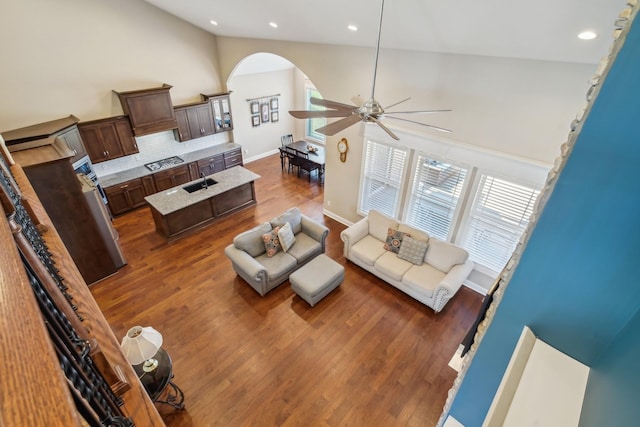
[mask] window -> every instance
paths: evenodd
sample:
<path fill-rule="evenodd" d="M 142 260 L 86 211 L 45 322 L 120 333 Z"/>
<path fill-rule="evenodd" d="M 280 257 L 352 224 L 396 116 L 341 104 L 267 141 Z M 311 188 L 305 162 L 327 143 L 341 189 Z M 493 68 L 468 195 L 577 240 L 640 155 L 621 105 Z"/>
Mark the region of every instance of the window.
<path fill-rule="evenodd" d="M 457 145 L 394 129 L 402 140 L 398 142 L 385 142 L 389 139 L 376 125 L 365 126 L 363 154 L 358 201 L 358 214 L 365 214 L 374 209 L 428 233 L 435 238 L 456 244 L 466 249 L 476 264 L 477 277 L 483 281 L 496 277 L 508 261 L 527 226 L 539 193 L 546 180 L 549 167 L 511 156 L 503 156 L 480 148 Z"/>
<path fill-rule="evenodd" d="M 406 222 L 415 227 L 426 231 L 431 235 L 441 240 L 448 240 L 457 206 L 462 191 L 467 169 L 430 159 L 420 152 L 416 157 L 415 170 L 408 205 L 407 217 Z"/>
<path fill-rule="evenodd" d="M 316 118 L 312 119 L 306 119 L 306 137 L 321 142 L 325 142 L 325 135 L 317 132 L 314 130 L 322 127 L 326 125 L 326 118 Z M 318 110 L 324 110 L 324 108 L 320 106 L 314 105 L 310 103 L 310 97 L 319 98 L 323 98 L 320 94 L 315 88 L 307 87 L 306 90 L 306 108 L 313 111 Z"/>
<path fill-rule="evenodd" d="M 407 156 L 407 150 L 398 146 L 391 146 L 369 140 L 366 144 L 364 164 L 364 173 L 360 195 L 360 210 L 365 213 L 373 209 L 393 217 L 397 216 L 400 197 L 400 191 L 404 173 Z"/>
<path fill-rule="evenodd" d="M 535 203 L 540 191 L 482 173 L 479 184 L 471 209 L 467 225 L 463 231 L 462 246 L 469 251 L 471 257 L 475 262 L 498 273 L 503 269 L 515 249 L 517 243 L 527 226 Z"/>

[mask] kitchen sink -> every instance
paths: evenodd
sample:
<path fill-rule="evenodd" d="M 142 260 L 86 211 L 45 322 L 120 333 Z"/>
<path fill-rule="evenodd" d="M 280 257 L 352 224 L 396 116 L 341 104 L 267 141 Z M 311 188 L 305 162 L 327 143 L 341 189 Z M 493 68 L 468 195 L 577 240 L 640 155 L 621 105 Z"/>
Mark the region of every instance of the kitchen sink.
<path fill-rule="evenodd" d="M 218 182 L 210 178 L 206 178 L 206 185 L 204 181 L 199 181 L 189 185 L 183 187 L 183 189 L 190 193 L 206 188 L 215 184 Z"/>

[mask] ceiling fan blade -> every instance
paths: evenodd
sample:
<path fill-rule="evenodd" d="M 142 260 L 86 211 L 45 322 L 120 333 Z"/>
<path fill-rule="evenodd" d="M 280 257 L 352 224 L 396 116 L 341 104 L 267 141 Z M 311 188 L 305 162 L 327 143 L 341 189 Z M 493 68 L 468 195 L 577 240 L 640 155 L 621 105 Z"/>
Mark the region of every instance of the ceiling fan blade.
<path fill-rule="evenodd" d="M 315 131 L 328 136 L 333 136 L 338 132 L 345 129 L 361 120 L 360 114 L 352 114 L 350 116 L 329 124 L 320 128 Z"/>
<path fill-rule="evenodd" d="M 402 103 L 407 101 L 411 99 L 411 97 L 404 99 L 393 104 L 389 105 L 383 108 L 387 109 L 391 108 Z"/>
<path fill-rule="evenodd" d="M 332 109 L 343 110 L 347 109 L 352 110 L 355 106 L 337 102 L 335 101 L 327 100 L 319 98 L 311 97 L 309 102 L 314 105 L 321 106 Z"/>
<path fill-rule="evenodd" d="M 385 116 L 386 118 L 390 118 L 392 119 L 399 120 L 416 124 L 431 128 L 435 130 L 436 130 L 447 133 L 451 133 L 452 131 L 451 130 L 432 125 L 427 124 L 415 121 L 397 117 L 386 115 Z"/>
<path fill-rule="evenodd" d="M 355 109 L 353 106 L 351 110 L 317 110 L 313 111 L 301 110 L 294 110 L 289 112 L 292 116 L 299 119 L 320 118 L 325 118 L 346 117 L 350 116 Z"/>
<path fill-rule="evenodd" d="M 369 120 L 370 120 L 377 124 L 391 137 L 396 140 L 399 140 L 399 137 L 398 137 L 388 128 L 378 119 L 370 115 Z"/>
<path fill-rule="evenodd" d="M 392 111 L 386 113 L 397 114 L 427 114 L 434 113 L 449 112 L 453 111 L 450 109 L 444 109 L 440 110 L 420 110 L 400 111 Z"/>

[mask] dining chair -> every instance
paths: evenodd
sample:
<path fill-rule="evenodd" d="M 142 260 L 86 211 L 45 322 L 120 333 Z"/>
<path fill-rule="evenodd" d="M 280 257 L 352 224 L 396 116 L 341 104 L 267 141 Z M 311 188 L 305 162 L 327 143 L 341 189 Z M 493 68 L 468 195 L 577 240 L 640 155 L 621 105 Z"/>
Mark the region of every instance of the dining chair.
<path fill-rule="evenodd" d="M 284 147 L 294 142 L 293 139 L 293 135 L 291 134 L 286 134 L 288 135 L 283 135 L 281 138 L 281 147 L 285 148 Z"/>
<path fill-rule="evenodd" d="M 291 147 L 286 146 L 284 147 L 288 161 L 288 171 L 289 173 L 296 168 L 298 168 L 298 176 L 300 176 L 300 168 L 305 159 L 300 157 L 298 151 Z"/>
<path fill-rule="evenodd" d="M 297 151 L 298 156 L 302 159 L 302 161 L 298 169 L 298 176 L 300 176 L 300 170 L 307 171 L 309 183 L 311 180 L 311 172 L 316 171 L 316 177 L 319 177 L 319 168 L 320 166 L 316 163 L 309 160 L 309 156 L 308 152 Z"/>
<path fill-rule="evenodd" d="M 282 171 L 285 171 L 285 165 L 288 161 L 288 158 L 287 153 L 284 147 L 279 147 L 280 154 L 280 158 L 281 166 Z"/>

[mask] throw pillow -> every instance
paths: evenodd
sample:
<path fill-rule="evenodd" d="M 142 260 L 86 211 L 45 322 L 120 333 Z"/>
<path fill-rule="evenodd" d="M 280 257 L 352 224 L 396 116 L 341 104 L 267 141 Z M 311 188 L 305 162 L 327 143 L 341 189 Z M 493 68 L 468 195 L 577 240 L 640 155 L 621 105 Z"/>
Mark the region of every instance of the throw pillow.
<path fill-rule="evenodd" d="M 250 230 L 241 233 L 234 238 L 234 246 L 238 249 L 247 252 L 250 256 L 254 258 L 266 252 L 262 236 L 272 230 L 271 224 L 267 222 L 257 226 Z"/>
<path fill-rule="evenodd" d="M 402 244 L 398 253 L 398 257 L 405 260 L 410 262 L 416 265 L 421 265 L 423 264 L 428 245 L 428 243 L 414 239 L 409 236 L 405 236 L 402 242 Z"/>
<path fill-rule="evenodd" d="M 289 209 L 283 213 L 279 216 L 271 220 L 270 222 L 273 228 L 283 225 L 288 222 L 291 226 L 292 230 L 294 234 L 298 233 L 302 231 L 301 220 L 301 212 L 299 208 L 295 207 Z"/>
<path fill-rule="evenodd" d="M 267 257 L 273 257 L 278 251 L 282 249 L 278 236 L 278 232 L 281 227 L 276 227 L 270 232 L 263 235 L 263 241 L 266 251 Z"/>
<path fill-rule="evenodd" d="M 404 237 L 409 236 L 409 234 L 402 232 L 392 228 L 388 228 L 387 235 L 385 242 L 383 246 L 385 250 L 390 251 L 397 254 L 399 251 Z"/>
<path fill-rule="evenodd" d="M 292 230 L 289 222 L 280 227 L 277 233 L 279 240 L 281 246 L 284 252 L 286 252 L 292 247 L 296 240 Z"/>

